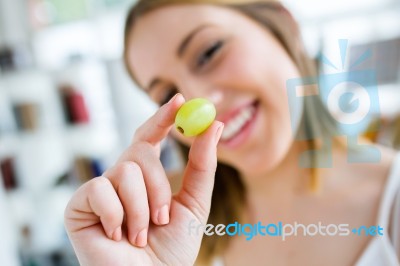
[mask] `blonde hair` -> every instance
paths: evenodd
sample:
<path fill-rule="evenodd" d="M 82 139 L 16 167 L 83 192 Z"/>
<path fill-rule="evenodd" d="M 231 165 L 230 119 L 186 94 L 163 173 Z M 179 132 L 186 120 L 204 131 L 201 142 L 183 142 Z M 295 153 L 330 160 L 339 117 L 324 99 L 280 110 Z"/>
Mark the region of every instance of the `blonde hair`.
<path fill-rule="evenodd" d="M 167 5 L 182 4 L 208 4 L 224 6 L 239 11 L 262 25 L 276 37 L 295 64 L 303 77 L 316 76 L 317 72 L 315 64 L 307 55 L 301 41 L 300 31 L 297 24 L 292 16 L 282 4 L 277 1 L 269 0 L 191 0 L 139 0 L 129 13 L 126 21 L 125 34 L 125 47 L 124 58 L 126 66 L 133 80 L 137 82 L 135 76 L 128 63 L 127 51 L 129 48 L 128 37 L 137 19 L 151 11 Z M 208 222 L 212 224 L 227 224 L 241 220 L 246 197 L 246 190 L 241 180 L 237 170 L 228 165 L 218 163 L 215 178 L 211 210 Z M 304 139 L 308 140 L 309 149 L 312 151 L 320 148 L 314 140 L 318 137 L 329 137 L 336 133 L 336 123 L 326 109 L 319 97 L 304 97 L 304 109 L 297 135 Z M 198 259 L 203 264 L 208 264 L 213 256 L 222 254 L 228 245 L 229 237 L 225 236 L 204 237 Z M 312 191 L 318 190 L 319 185 L 317 169 L 318 163 L 318 157 L 315 152 L 310 152 L 311 168 L 310 187 Z M 188 147 L 180 143 L 181 150 L 187 159 Z"/>

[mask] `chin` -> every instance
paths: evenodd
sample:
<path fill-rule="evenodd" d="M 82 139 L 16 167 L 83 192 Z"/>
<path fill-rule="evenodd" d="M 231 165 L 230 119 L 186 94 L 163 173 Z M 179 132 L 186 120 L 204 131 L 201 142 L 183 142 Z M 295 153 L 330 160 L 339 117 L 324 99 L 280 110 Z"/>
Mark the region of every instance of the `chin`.
<path fill-rule="evenodd" d="M 273 170 L 281 164 L 288 154 L 291 145 L 286 143 L 293 143 L 293 139 L 289 139 L 286 141 L 273 142 L 271 141 L 267 142 L 259 143 L 247 152 L 244 152 L 234 158 L 232 157 L 225 162 L 230 165 L 239 171 L 243 175 L 251 177 L 264 176 Z"/>
<path fill-rule="evenodd" d="M 243 153 L 238 160 L 244 173 L 248 173 L 252 176 L 264 176 L 278 167 L 288 158 L 292 152 L 294 141 L 293 134 L 290 127 L 284 126 L 275 121 L 271 121 L 271 124 L 267 125 L 267 128 L 272 129 L 259 134 L 257 136 L 252 144 L 252 148 Z"/>

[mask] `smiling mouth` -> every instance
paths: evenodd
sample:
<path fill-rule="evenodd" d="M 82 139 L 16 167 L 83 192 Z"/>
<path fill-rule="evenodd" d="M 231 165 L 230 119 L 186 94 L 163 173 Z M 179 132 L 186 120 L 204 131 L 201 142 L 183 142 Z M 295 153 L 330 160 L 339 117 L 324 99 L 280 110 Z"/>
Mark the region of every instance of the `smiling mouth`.
<path fill-rule="evenodd" d="M 258 101 L 256 101 L 244 108 L 228 121 L 225 123 L 225 127 L 222 134 L 221 139 L 221 141 L 228 142 L 233 139 L 252 121 L 256 112 L 258 104 Z"/>

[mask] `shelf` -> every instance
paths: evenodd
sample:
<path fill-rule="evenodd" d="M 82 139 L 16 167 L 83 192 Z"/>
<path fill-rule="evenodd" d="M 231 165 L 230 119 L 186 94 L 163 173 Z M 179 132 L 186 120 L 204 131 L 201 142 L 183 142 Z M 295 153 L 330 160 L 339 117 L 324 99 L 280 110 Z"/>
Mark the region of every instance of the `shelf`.
<path fill-rule="evenodd" d="M 37 30 L 32 33 L 32 42 L 34 57 L 39 66 L 45 69 L 55 70 L 60 69 L 67 65 L 77 57 L 90 58 L 98 58 L 104 60 L 108 60 L 120 58 L 123 51 L 123 36 L 124 26 L 127 9 L 117 9 L 110 12 L 105 13 L 85 19 L 50 26 Z"/>

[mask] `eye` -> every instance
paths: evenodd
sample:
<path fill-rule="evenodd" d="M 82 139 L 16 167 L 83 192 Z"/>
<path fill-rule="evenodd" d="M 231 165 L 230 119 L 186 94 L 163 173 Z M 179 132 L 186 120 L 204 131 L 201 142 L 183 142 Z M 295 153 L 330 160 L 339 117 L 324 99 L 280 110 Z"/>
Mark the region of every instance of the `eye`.
<path fill-rule="evenodd" d="M 216 52 L 218 52 L 223 45 L 223 41 L 218 41 L 215 43 L 210 47 L 203 53 L 201 55 L 198 59 L 197 65 L 200 67 L 207 63 L 208 61 L 212 59 Z"/>
<path fill-rule="evenodd" d="M 165 104 L 178 92 L 177 88 L 173 86 L 169 87 L 171 88 L 166 88 L 163 94 L 165 96 L 161 97 L 161 100 L 159 101 L 160 105 L 161 106 Z"/>

